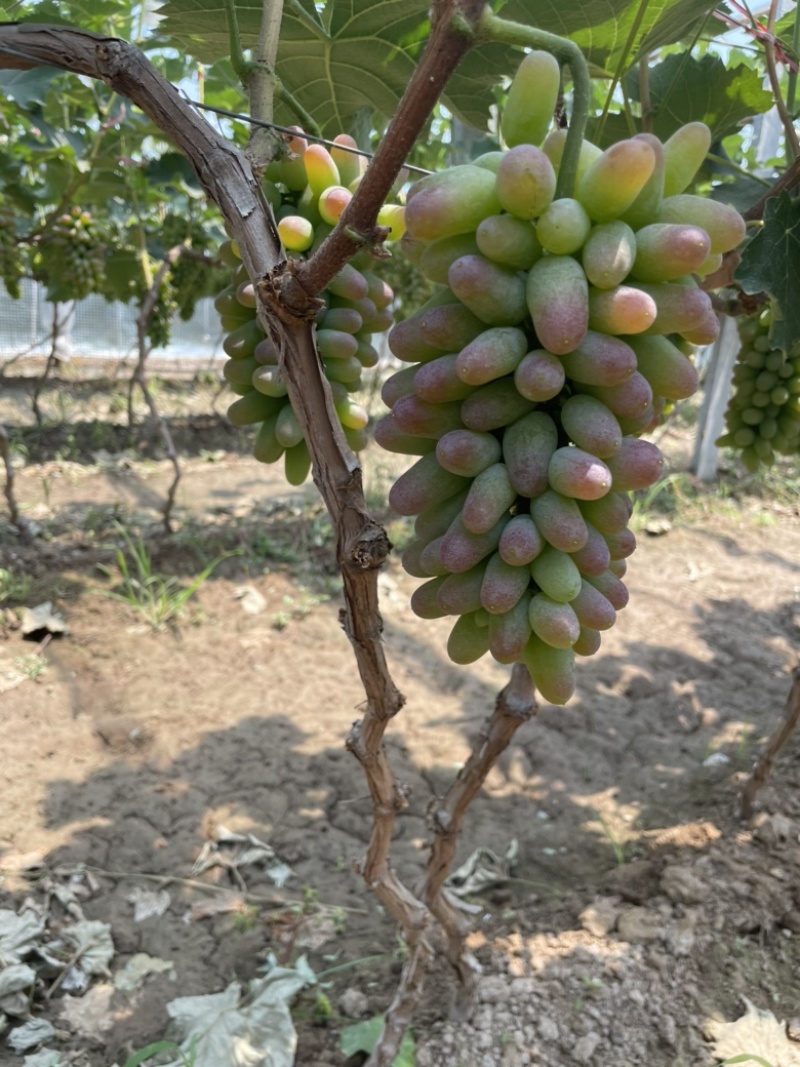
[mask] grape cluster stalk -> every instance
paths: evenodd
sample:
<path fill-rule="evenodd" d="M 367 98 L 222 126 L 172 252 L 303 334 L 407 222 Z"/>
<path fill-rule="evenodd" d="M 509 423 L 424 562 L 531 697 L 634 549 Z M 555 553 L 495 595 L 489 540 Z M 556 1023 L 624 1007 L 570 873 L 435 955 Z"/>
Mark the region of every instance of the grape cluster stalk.
<path fill-rule="evenodd" d="M 235 426 L 258 425 L 254 446 L 255 459 L 274 464 L 283 457 L 286 477 L 291 485 L 302 485 L 310 472 L 311 460 L 302 429 L 287 396 L 287 387 L 279 366 L 279 350 L 258 324 L 256 293 L 239 258 L 236 243 L 229 240 L 220 250 L 223 259 L 234 271 L 231 282 L 214 301 L 227 334 L 222 346 L 228 357 L 222 372 L 238 399 L 229 406 L 228 417 Z M 324 305 L 315 322 L 315 341 L 337 414 L 350 447 L 357 452 L 368 444 L 368 411 L 352 397 L 362 388 L 362 370 L 376 366 L 380 356 L 371 342 L 373 335 L 385 332 L 393 322 L 392 307 L 394 293 L 372 268 L 372 256 L 365 251 L 343 267 L 319 296 Z M 289 257 L 301 258 L 314 252 L 333 229 L 362 178 L 365 161 L 350 150 L 358 146 L 347 134 L 338 135 L 331 151 L 319 144 L 308 144 L 299 127 L 287 146 L 287 156 L 270 164 L 262 187 L 276 217 L 279 235 Z M 386 204 L 379 215 L 378 224 L 389 228 L 389 241 L 397 241 L 404 233 L 404 208 L 398 204 Z"/>
<path fill-rule="evenodd" d="M 400 515 L 416 516 L 414 537 L 402 556 L 407 572 L 426 580 L 412 596 L 412 609 L 424 619 L 456 615 L 447 650 L 454 663 L 470 664 L 488 652 L 501 663 L 524 662 L 545 699 L 563 705 L 575 690 L 575 655 L 591 656 L 629 597 L 623 578 L 636 542 L 628 524 L 632 509 L 630 492 L 652 485 L 664 472 L 661 452 L 641 436 L 656 427 L 667 405 L 692 395 L 699 381 L 690 353 L 717 337 L 719 325 L 708 294 L 698 285 L 744 237 L 745 222 L 733 208 L 685 192 L 709 150 L 710 130 L 699 122 L 683 126 L 665 143 L 646 133 L 602 149 L 587 141 L 582 142 L 574 196 L 554 199 L 566 131 L 547 132 L 559 90 L 559 65 L 548 53 L 532 52 L 524 58 L 510 89 L 501 127 L 507 148 L 420 180 L 408 192 L 402 246 L 438 291 L 419 312 L 393 327 L 388 345 L 405 366 L 385 382 L 382 396 L 390 411 L 376 426 L 376 441 L 390 451 L 420 457 L 392 486 L 389 502 Z"/>
<path fill-rule="evenodd" d="M 773 465 L 777 455 L 800 455 L 800 342 L 788 353 L 773 346 L 769 336 L 774 312 L 769 305 L 758 316 L 743 320 L 739 326 L 741 347 L 733 373 L 733 390 L 725 416 L 726 431 L 716 442 L 719 447 L 730 447 L 737 451 L 748 470 L 755 471 L 762 465 Z"/>

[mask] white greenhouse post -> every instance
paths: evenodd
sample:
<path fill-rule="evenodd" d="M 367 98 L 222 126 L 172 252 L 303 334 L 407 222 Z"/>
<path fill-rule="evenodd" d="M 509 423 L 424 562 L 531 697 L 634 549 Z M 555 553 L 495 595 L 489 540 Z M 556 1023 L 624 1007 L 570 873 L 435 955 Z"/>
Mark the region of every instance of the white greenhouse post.
<path fill-rule="evenodd" d="M 740 345 L 736 320 L 729 316 L 721 316 L 721 332 L 711 349 L 711 356 L 706 376 L 704 397 L 698 419 L 694 450 L 691 467 L 701 481 L 710 481 L 716 476 L 718 452 L 715 442 L 724 430 L 724 416 L 730 392 L 733 367 Z"/>

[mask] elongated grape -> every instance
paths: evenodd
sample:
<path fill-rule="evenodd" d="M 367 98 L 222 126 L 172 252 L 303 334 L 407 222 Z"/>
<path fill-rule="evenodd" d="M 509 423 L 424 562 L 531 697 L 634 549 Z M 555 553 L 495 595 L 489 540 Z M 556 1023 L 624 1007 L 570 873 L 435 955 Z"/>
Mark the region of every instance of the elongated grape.
<path fill-rule="evenodd" d="M 275 413 L 265 420 L 259 428 L 254 442 L 253 453 L 257 461 L 265 463 L 276 463 L 284 453 L 284 448 L 277 439 L 275 432 L 279 411 Z"/>
<path fill-rule="evenodd" d="M 581 626 L 585 626 L 593 630 L 610 630 L 617 618 L 617 612 L 601 592 L 585 579 L 581 584 L 579 593 L 570 603 Z"/>
<path fill-rule="evenodd" d="M 506 144 L 512 148 L 517 145 L 539 145 L 544 139 L 552 123 L 561 81 L 560 65 L 551 53 L 535 49 L 524 56 L 511 82 L 505 106 L 502 113 L 501 130 Z"/>
<path fill-rule="evenodd" d="M 542 346 L 550 352 L 559 355 L 573 351 L 585 339 L 589 323 L 589 290 L 586 277 L 580 264 L 570 256 L 548 256 L 535 263 L 529 272 L 526 287 L 527 306 L 530 312 L 536 333 Z"/>
<path fill-rule="evenodd" d="M 586 576 L 586 581 L 602 594 L 611 604 L 616 611 L 623 610 L 629 601 L 629 594 L 625 585 L 610 569 L 598 576 Z"/>
<path fill-rule="evenodd" d="M 630 378 L 636 372 L 636 356 L 631 346 L 621 339 L 589 329 L 584 339 L 575 350 L 562 356 L 561 361 L 567 375 L 574 381 L 582 384 L 604 386 L 616 386 Z"/>
<path fill-rule="evenodd" d="M 533 633 L 553 648 L 563 649 L 570 648 L 580 635 L 580 623 L 571 605 L 554 600 L 540 591 L 532 597 L 529 607 L 529 620 Z"/>
<path fill-rule="evenodd" d="M 328 289 L 334 296 L 351 301 L 358 301 L 368 297 L 369 285 L 366 277 L 351 264 L 346 262 L 340 269 L 334 277 L 328 284 Z"/>
<path fill-rule="evenodd" d="M 415 369 L 414 390 L 419 398 L 432 404 L 440 404 L 464 400 L 474 392 L 474 388 L 463 381 L 459 375 L 457 365 L 458 355 L 449 354 L 430 361 Z"/>
<path fill-rule="evenodd" d="M 441 607 L 445 609 L 448 614 L 461 615 L 476 611 L 482 606 L 481 597 L 481 588 L 487 568 L 486 561 L 481 561 L 478 565 L 460 573 L 448 574 L 437 593 L 437 599 Z"/>
<path fill-rule="evenodd" d="M 461 427 L 460 402 L 430 404 L 413 393 L 398 400 L 393 406 L 392 415 L 401 432 L 414 436 L 438 439 L 451 430 Z"/>
<path fill-rule="evenodd" d="M 594 655 L 598 651 L 601 646 L 601 636 L 598 631 L 587 627 L 581 627 L 580 635 L 578 639 L 572 647 L 574 654 L 586 657 Z"/>
<path fill-rule="evenodd" d="M 682 193 L 689 186 L 706 157 L 710 147 L 712 138 L 710 129 L 704 122 L 692 122 L 681 126 L 663 145 L 665 163 L 664 196 L 669 197 Z"/>
<path fill-rule="evenodd" d="M 654 299 L 642 289 L 626 285 L 620 285 L 615 288 L 606 290 L 589 289 L 589 326 L 593 330 L 609 334 L 640 334 L 654 324 L 658 310 Z"/>
<path fill-rule="evenodd" d="M 470 664 L 483 656 L 489 649 L 489 634 L 488 627 L 481 627 L 477 622 L 474 614 L 462 615 L 455 624 L 450 634 L 447 645 L 448 656 L 455 663 L 462 665 Z"/>
<path fill-rule="evenodd" d="M 593 286 L 603 289 L 612 289 L 621 283 L 629 274 L 636 257 L 636 236 L 630 226 L 619 219 L 595 225 L 589 235 L 582 252 L 582 264 L 588 280 Z"/>
<path fill-rule="evenodd" d="M 523 661 L 530 671 L 534 684 L 546 701 L 558 705 L 566 704 L 575 691 L 574 653 L 572 649 L 555 649 L 533 634 L 530 639 L 523 654 Z"/>
<path fill-rule="evenodd" d="M 722 253 L 733 250 L 745 237 L 746 225 L 738 211 L 721 202 L 690 194 L 682 193 L 666 197 L 663 201 L 654 222 L 689 224 L 702 228 L 709 236 L 711 253 Z"/>
<path fill-rule="evenodd" d="M 428 309 L 420 315 L 420 334 L 427 343 L 438 347 L 447 352 L 458 352 L 486 330 L 486 324 L 460 303 L 442 305 Z"/>
<path fill-rule="evenodd" d="M 540 216 L 536 224 L 536 236 L 543 249 L 554 255 L 570 255 L 582 248 L 592 228 L 592 222 L 580 201 L 569 198 L 560 198 L 551 203 Z"/>
<path fill-rule="evenodd" d="M 411 597 L 410 605 L 413 612 L 420 618 L 430 620 L 445 617 L 448 613 L 438 602 L 437 594 L 447 576 L 438 576 L 417 587 Z"/>
<path fill-rule="evenodd" d="M 458 354 L 456 361 L 456 371 L 462 381 L 472 386 L 479 386 L 514 372 L 528 348 L 526 336 L 522 330 L 512 327 L 495 327 L 481 333 Z"/>
<path fill-rule="evenodd" d="M 431 541 L 421 550 L 419 559 L 420 565 L 425 571 L 427 575 L 433 576 L 437 576 L 449 573 L 441 558 L 441 550 L 443 537 L 438 537 Z"/>
<path fill-rule="evenodd" d="M 553 599 L 563 603 L 568 603 L 579 593 L 581 586 L 581 575 L 570 556 L 552 547 L 547 545 L 531 564 L 531 574 L 540 589 Z"/>
<path fill-rule="evenodd" d="M 470 429 L 481 431 L 489 431 L 501 428 L 521 418 L 533 408 L 533 402 L 522 396 L 516 388 L 512 376 L 496 380 L 478 388 L 461 404 L 461 417 L 465 426 Z"/>
<path fill-rule="evenodd" d="M 706 292 L 692 285 L 684 285 L 666 282 L 657 284 L 637 283 L 635 287 L 651 297 L 656 307 L 656 317 L 647 329 L 648 334 L 661 334 L 682 333 L 698 325 L 712 309 L 710 297 Z"/>
<path fill-rule="evenodd" d="M 557 492 L 569 497 L 582 500 L 593 500 L 605 495 L 611 488 L 612 475 L 608 466 L 599 458 L 576 447 L 563 447 L 556 450 L 552 455 L 548 469 L 548 476 L 551 487 Z"/>
<path fill-rule="evenodd" d="M 276 424 L 275 430 L 277 441 L 285 447 L 288 451 L 298 445 L 303 439 L 303 432 L 298 419 L 290 405 L 286 404 L 280 410 Z"/>
<path fill-rule="evenodd" d="M 544 349 L 537 349 L 524 356 L 514 373 L 515 385 L 520 394 L 533 401 L 543 402 L 557 396 L 564 386 L 566 378 L 564 367 L 560 359 Z"/>
<path fill-rule="evenodd" d="M 604 536 L 590 523 L 586 521 L 587 539 L 583 546 L 570 554 L 579 571 L 584 575 L 599 576 L 611 565 L 611 553 Z"/>
<path fill-rule="evenodd" d="M 526 313 L 525 282 L 517 273 L 500 266 L 480 255 L 466 255 L 455 261 L 448 270 L 448 284 L 460 301 L 482 321 L 492 326 L 512 326 L 521 321 Z"/>
<path fill-rule="evenodd" d="M 474 478 L 464 505 L 462 515 L 464 526 L 473 534 L 484 534 L 491 530 L 516 500 L 517 492 L 511 482 L 507 467 L 502 463 L 495 463 L 484 470 Z"/>
<path fill-rule="evenodd" d="M 608 459 L 608 467 L 610 471 L 615 491 L 627 491 L 646 488 L 662 477 L 664 469 L 664 460 L 658 448 L 649 442 L 633 437 L 625 437 L 620 448 L 616 455 Z"/>
<path fill-rule="evenodd" d="M 272 415 L 282 410 L 284 403 L 282 399 L 264 396 L 260 392 L 251 389 L 248 393 L 232 403 L 227 410 L 227 417 L 234 426 L 243 426 L 250 425 L 267 420 Z"/>
<path fill-rule="evenodd" d="M 622 442 L 622 432 L 616 418 L 606 405 L 589 395 L 576 394 L 565 401 L 561 409 L 561 420 L 563 428 L 578 447 L 602 459 L 609 457 L 617 452 Z"/>
<path fill-rule="evenodd" d="M 494 553 L 487 562 L 480 592 L 481 604 L 483 608 L 492 614 L 502 614 L 511 610 L 519 601 L 530 585 L 530 572 L 528 567 L 521 567 L 508 564 L 498 553 Z"/>
<path fill-rule="evenodd" d="M 665 282 L 677 279 L 698 269 L 710 255 L 710 238 L 704 229 L 687 224 L 661 223 L 644 226 L 636 232 L 636 258 L 630 273 L 635 279 L 645 282 Z"/>
<path fill-rule="evenodd" d="M 439 439 L 436 448 L 437 459 L 444 468 L 452 473 L 473 478 L 492 465 L 498 462 L 501 456 L 501 444 L 494 435 L 460 428 L 451 431 Z"/>
<path fill-rule="evenodd" d="M 618 491 L 615 486 L 615 490 L 604 497 L 593 501 L 581 501 L 579 506 L 586 520 L 602 534 L 616 534 L 626 527 L 631 516 L 633 508 L 632 502 L 626 493 Z"/>
<path fill-rule="evenodd" d="M 635 200 L 654 170 L 656 163 L 655 155 L 650 145 L 640 140 L 632 139 L 618 142 L 607 149 L 588 169 L 578 184 L 577 197 L 595 221 L 603 222 L 618 218 Z"/>
<path fill-rule="evenodd" d="M 503 209 L 518 218 L 528 220 L 538 218 L 551 202 L 555 193 L 556 175 L 550 160 L 542 150 L 530 144 L 521 144 L 510 149 L 500 161 L 496 176 L 496 193 Z"/>
<path fill-rule="evenodd" d="M 429 542 L 424 541 L 420 538 L 413 538 L 404 548 L 401 555 L 401 560 L 403 568 L 409 575 L 419 578 L 430 578 L 432 575 L 423 564 L 421 558 L 423 552 L 427 547 Z"/>
<path fill-rule="evenodd" d="M 636 539 L 633 533 L 629 528 L 612 535 L 606 535 L 605 539 L 608 545 L 612 562 L 613 561 L 626 558 L 634 552 L 636 547 Z"/>
<path fill-rule="evenodd" d="M 499 212 L 501 206 L 495 188 L 495 177 L 490 171 L 469 164 L 452 168 L 436 176 L 437 180 L 422 187 L 407 200 L 405 220 L 408 232 L 415 238 L 426 241 L 431 241 L 457 233 L 471 233 L 484 218 Z"/>
<path fill-rule="evenodd" d="M 444 536 L 441 551 L 442 561 L 452 573 L 460 573 L 473 567 L 497 548 L 503 530 L 508 521 L 509 516 L 503 515 L 495 526 L 486 533 L 476 534 L 466 529 L 460 513 L 453 521 Z"/>
<path fill-rule="evenodd" d="M 264 334 L 259 325 L 257 319 L 253 318 L 227 334 L 223 342 L 223 350 L 232 359 L 248 359 L 254 357 L 255 350 L 260 341 L 264 338 Z"/>
<path fill-rule="evenodd" d="M 245 386 L 248 392 L 253 385 L 252 380 L 253 375 L 259 366 L 255 358 L 251 357 L 246 359 L 228 359 L 223 366 L 223 377 L 232 385 Z"/>
<path fill-rule="evenodd" d="M 467 487 L 450 497 L 435 504 L 430 508 L 423 510 L 416 518 L 414 524 L 414 530 L 416 537 L 427 543 L 445 534 L 455 519 L 460 516 L 462 508 L 468 492 L 468 482 Z"/>
<path fill-rule="evenodd" d="M 287 387 L 281 369 L 277 367 L 255 365 L 257 366 L 251 376 L 252 386 L 261 393 L 267 396 L 282 397 L 287 395 Z"/>
<path fill-rule="evenodd" d="M 529 497 L 536 497 L 548 487 L 548 470 L 551 458 L 557 447 L 558 431 L 554 420 L 546 413 L 536 411 L 519 419 L 505 429 L 502 445 L 504 461 L 507 467 L 510 480 L 517 493 Z"/>
<path fill-rule="evenodd" d="M 654 393 L 670 400 L 677 400 L 687 398 L 695 392 L 699 384 L 697 371 L 689 359 L 673 344 L 665 336 L 645 336 L 631 337 L 630 344 L 636 354 L 638 371 L 646 378 Z"/>
<path fill-rule="evenodd" d="M 641 133 L 634 136 L 634 140 L 647 144 L 653 152 L 655 161 L 653 171 L 631 205 L 622 213 L 621 218 L 635 230 L 647 225 L 655 216 L 663 199 L 665 164 L 662 144 L 658 137 L 650 133 Z"/>
<path fill-rule="evenodd" d="M 512 215 L 493 215 L 483 220 L 478 227 L 475 236 L 479 251 L 487 258 L 503 266 L 517 270 L 528 270 L 543 255 L 543 250 L 537 238 L 535 229 L 531 222 L 516 218 Z"/>
<path fill-rule="evenodd" d="M 653 392 L 646 378 L 636 370 L 626 381 L 614 387 L 592 386 L 580 386 L 581 391 L 587 393 L 603 403 L 617 419 L 636 419 L 652 408 Z"/>
<path fill-rule="evenodd" d="M 434 241 L 426 246 L 420 257 L 419 267 L 424 276 L 436 284 L 447 285 L 450 266 L 458 259 L 466 255 L 478 254 L 480 250 L 474 232 L 460 233 Z"/>
<path fill-rule="evenodd" d="M 498 544 L 498 551 L 502 559 L 507 563 L 514 566 L 528 566 L 544 548 L 544 540 L 531 516 L 526 514 L 517 514 L 510 519 L 503 531 Z"/>
<path fill-rule="evenodd" d="M 395 402 L 402 397 L 411 394 L 414 390 L 414 380 L 419 368 L 415 366 L 410 366 L 397 371 L 385 380 L 381 388 L 381 399 L 388 408 L 392 408 Z"/>
<path fill-rule="evenodd" d="M 560 128 L 550 131 L 542 145 L 542 149 L 550 160 L 555 170 L 559 171 L 568 130 L 564 128 Z M 603 154 L 603 150 L 584 138 L 581 143 L 576 174 L 576 184 L 579 184 L 589 167 Z"/>
<path fill-rule="evenodd" d="M 311 469 L 311 457 L 305 441 L 302 437 L 295 445 L 287 448 L 284 454 L 284 471 L 287 482 L 294 486 L 300 486 L 306 481 Z M 276 437 L 277 435 L 277 423 L 276 425 Z"/>
<path fill-rule="evenodd" d="M 585 545 L 588 539 L 588 530 L 584 519 L 575 500 L 562 495 L 551 488 L 546 490 L 530 502 L 531 517 L 543 539 L 552 546 L 564 552 L 573 553 Z"/>
<path fill-rule="evenodd" d="M 389 493 L 389 504 L 400 515 L 415 515 L 439 501 L 447 499 L 466 487 L 467 480 L 452 474 L 440 466 L 434 454 L 424 455 L 395 482 Z"/>
<path fill-rule="evenodd" d="M 421 456 L 434 451 L 436 444 L 435 439 L 416 437 L 401 431 L 393 416 L 390 414 L 385 416 L 375 425 L 374 436 L 380 447 L 388 451 L 406 455 L 417 455 Z"/>
<path fill-rule="evenodd" d="M 492 614 L 489 621 L 489 649 L 491 654 L 498 662 L 506 664 L 520 660 L 531 635 L 529 616 L 529 607 L 532 594 L 526 591 L 512 609 L 501 614 Z"/>
<path fill-rule="evenodd" d="M 353 137 L 347 134 L 338 134 L 332 139 L 336 143 L 330 149 L 330 153 L 339 173 L 343 185 L 348 186 L 362 174 L 366 166 L 366 159 L 355 152 L 347 149 L 358 149 L 357 143 Z"/>

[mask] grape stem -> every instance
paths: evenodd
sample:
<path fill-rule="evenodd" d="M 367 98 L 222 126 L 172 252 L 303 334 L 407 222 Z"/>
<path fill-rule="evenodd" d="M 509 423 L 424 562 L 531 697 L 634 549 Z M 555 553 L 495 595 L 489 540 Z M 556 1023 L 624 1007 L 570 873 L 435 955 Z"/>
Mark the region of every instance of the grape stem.
<path fill-rule="evenodd" d="M 588 119 L 591 100 L 591 82 L 587 63 L 579 47 L 572 41 L 533 27 L 503 19 L 486 7 L 478 23 L 478 44 L 482 41 L 540 49 L 551 52 L 561 65 L 569 67 L 573 82 L 573 104 L 572 115 L 560 165 L 555 196 L 559 198 L 573 196 L 581 147 Z"/>

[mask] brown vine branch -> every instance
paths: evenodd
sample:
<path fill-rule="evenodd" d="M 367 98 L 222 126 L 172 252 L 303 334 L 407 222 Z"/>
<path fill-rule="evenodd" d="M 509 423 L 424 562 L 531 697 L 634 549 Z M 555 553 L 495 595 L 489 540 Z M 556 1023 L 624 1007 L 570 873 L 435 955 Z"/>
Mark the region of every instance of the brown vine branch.
<path fill-rule="evenodd" d="M 128 414 L 129 428 L 133 427 L 133 414 L 132 399 L 134 387 L 138 384 L 164 443 L 168 457 L 173 467 L 174 477 L 168 489 L 162 515 L 166 533 L 172 533 L 171 518 L 178 486 L 183 475 L 172 435 L 166 421 L 160 413 L 147 383 L 146 364 L 152 348 L 147 336 L 147 329 L 159 299 L 162 284 L 167 273 L 183 252 L 184 246 L 180 245 L 168 250 L 142 302 L 139 314 L 136 319 L 138 356 L 129 384 L 128 401 Z"/>
<path fill-rule="evenodd" d="M 37 380 L 32 397 L 32 408 L 38 428 L 42 426 L 42 416 L 39 404 L 39 399 L 53 369 L 59 360 L 58 351 L 58 344 L 61 334 L 74 311 L 74 303 L 65 304 L 67 310 L 63 319 L 59 318 L 58 310 L 59 304 L 53 303 L 53 324 L 50 336 L 51 342 L 50 349 L 43 373 Z"/>
<path fill-rule="evenodd" d="M 767 32 L 763 37 L 764 51 L 767 71 L 775 102 L 776 109 L 785 133 L 787 153 L 793 162 L 800 157 L 800 145 L 792 116 L 788 113 L 781 88 L 775 58 L 775 46 L 773 33 L 778 9 L 778 0 L 771 0 L 768 19 Z"/>
<path fill-rule="evenodd" d="M 382 144 L 337 229 L 306 264 L 285 263 L 273 218 L 247 158 L 221 138 L 156 71 L 140 51 L 127 43 L 63 26 L 0 25 L 0 68 L 28 69 L 45 63 L 101 79 L 137 104 L 189 159 L 208 195 L 217 203 L 230 228 L 250 277 L 257 282 L 260 321 L 278 345 L 290 401 L 302 428 L 311 454 L 314 476 L 337 533 L 337 557 L 343 576 L 345 606 L 341 620 L 351 643 L 367 698 L 362 720 L 355 725 L 347 744 L 365 770 L 373 805 L 373 828 L 362 870 L 366 882 L 404 929 L 411 950 L 397 996 L 387 1014 L 384 1032 L 369 1062 L 369 1067 L 390 1067 L 419 995 L 432 950 L 426 935 L 432 912 L 399 881 L 389 865 L 389 848 L 396 814 L 406 805 L 406 797 L 392 775 L 383 745 L 385 727 L 405 702 L 391 678 L 384 655 L 376 576 L 391 547 L 384 530 L 367 515 L 359 467 L 344 438 L 321 367 L 311 324 L 319 304 L 316 295 L 358 248 L 380 238 L 376 215 L 446 82 L 470 46 L 473 28 L 483 9 L 483 0 L 434 0 L 431 37 Z M 450 837 L 434 850 L 438 887 L 469 797 L 478 789 L 498 751 L 503 731 L 499 727 L 482 740 L 468 762 L 469 778 L 454 786 Z M 448 935 L 449 956 L 462 974 L 471 970 L 462 951 L 467 926 L 446 896 L 438 889 L 430 896 Z M 510 686 L 515 694 L 520 686 L 519 671 Z M 516 726 L 525 717 L 517 712 Z"/>
<path fill-rule="evenodd" d="M 485 6 L 484 0 L 438 0 L 433 5 L 431 37 L 357 192 L 345 210 L 336 228 L 300 270 L 298 280 L 306 291 L 313 294 L 322 291 L 343 264 L 362 247 L 374 241 L 377 215 L 394 181 L 451 75 L 472 45 L 473 37 L 466 27 L 475 27 Z"/>
<path fill-rule="evenodd" d="M 8 433 L 4 425 L 0 422 L 0 453 L 5 469 L 5 476 L 4 493 L 8 505 L 10 518 L 13 525 L 17 527 L 20 533 L 27 537 L 28 531 L 20 513 L 14 490 L 15 473 L 10 453 Z"/>
<path fill-rule="evenodd" d="M 755 795 L 766 781 L 772 769 L 775 759 L 800 721 L 800 666 L 793 671 L 793 682 L 787 700 L 784 720 L 774 732 L 765 750 L 759 758 L 754 769 L 743 790 L 741 801 L 741 818 L 746 819 L 752 818 Z"/>

